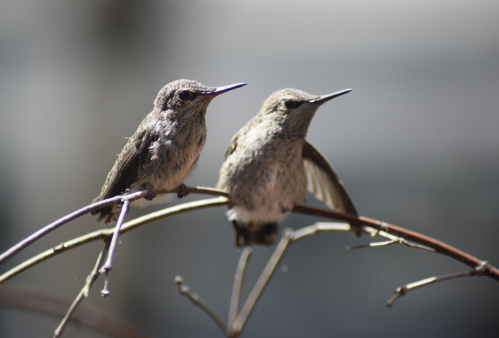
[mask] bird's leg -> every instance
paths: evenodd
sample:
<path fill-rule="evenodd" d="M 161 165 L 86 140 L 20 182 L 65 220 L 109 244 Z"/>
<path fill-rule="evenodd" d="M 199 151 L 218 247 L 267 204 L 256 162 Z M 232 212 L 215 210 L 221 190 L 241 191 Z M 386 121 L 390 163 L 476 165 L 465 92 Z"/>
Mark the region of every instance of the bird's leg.
<path fill-rule="evenodd" d="M 181 184 L 179 187 L 179 191 L 177 192 L 177 196 L 178 198 L 182 198 L 188 195 L 189 193 L 188 189 L 185 184 Z"/>
<path fill-rule="evenodd" d="M 148 193 L 144 198 L 149 201 L 150 201 L 156 197 L 157 195 L 152 187 L 148 185 L 145 185 L 145 189 L 149 192 Z"/>

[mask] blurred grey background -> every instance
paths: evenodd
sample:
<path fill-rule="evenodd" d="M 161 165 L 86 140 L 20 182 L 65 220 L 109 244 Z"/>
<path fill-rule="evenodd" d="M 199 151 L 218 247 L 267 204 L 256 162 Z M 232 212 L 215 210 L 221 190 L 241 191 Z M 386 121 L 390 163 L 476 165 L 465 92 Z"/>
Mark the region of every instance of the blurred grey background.
<path fill-rule="evenodd" d="M 209 136 L 197 169 L 186 185 L 214 186 L 230 137 L 252 117 L 270 93 L 289 86 L 315 94 L 324 94 L 351 87 L 353 92 L 321 107 L 309 128 L 308 139 L 328 157 L 347 187 L 361 214 L 429 235 L 499 266 L 499 178 L 499 2 L 495 0 L 341 1 L 157 1 L 91 0 L 67 1 L 3 0 L 0 5 L 0 248 L 1 252 L 42 226 L 86 204 L 98 194 L 115 157 L 152 107 L 156 94 L 165 83 L 181 78 L 194 79 L 212 87 L 245 81 L 249 85 L 217 98 L 209 107 L 207 117 Z M 446 257 L 400 246 L 344 251 L 345 246 L 367 242 L 366 238 L 356 241 L 348 233 L 326 233 L 298 241 L 287 253 L 280 268 L 248 322 L 242 337 L 497 337 L 498 325 L 499 283 L 484 277 L 449 281 L 415 291 L 388 308 L 384 304 L 398 286 L 435 275 L 461 271 L 468 267 Z M 227 314 L 233 276 L 240 252 L 234 246 L 234 231 L 224 216 L 225 208 L 214 208 L 168 218 L 122 236 L 111 280 L 111 298 L 100 299 L 101 279 L 94 287 L 88 301 L 135 324 L 156 337 L 222 337 L 220 330 L 203 312 L 177 293 L 173 277 L 178 274 L 225 318 Z M 48 261 L 7 282 L 26 285 L 71 299 L 78 295 L 102 245 L 94 242 Z M 60 318 L 1 306 L 0 337 L 50 337 Z M 65 240 L 100 228 L 94 217 L 87 215 L 41 240 L 0 267 L 1 272 Z M 273 248 L 255 248 L 244 293 L 248 293 Z M 279 226 L 297 228 L 322 220 L 293 214 Z M 65 337 L 102 337 L 81 327 L 69 325 Z M 131 211 L 128 219 L 156 210 L 152 208 Z M 322 205 L 309 196 L 310 205 Z M 185 200 L 195 200 L 203 196 L 190 196 Z"/>

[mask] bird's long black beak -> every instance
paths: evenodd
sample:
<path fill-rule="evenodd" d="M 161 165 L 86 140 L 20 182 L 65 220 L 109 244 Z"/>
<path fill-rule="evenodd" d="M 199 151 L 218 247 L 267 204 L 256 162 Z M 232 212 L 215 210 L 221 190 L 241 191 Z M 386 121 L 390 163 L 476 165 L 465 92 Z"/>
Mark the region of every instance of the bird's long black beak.
<path fill-rule="evenodd" d="M 317 103 L 322 104 L 330 100 L 348 93 L 352 91 L 352 89 L 346 89 L 341 91 L 340 91 L 330 94 L 323 95 L 316 99 L 310 100 L 309 103 Z"/>
<path fill-rule="evenodd" d="M 239 88 L 246 85 L 246 83 L 239 83 L 235 84 L 225 86 L 217 87 L 216 87 L 215 91 L 210 94 L 214 95 L 218 95 L 234 89 Z"/>

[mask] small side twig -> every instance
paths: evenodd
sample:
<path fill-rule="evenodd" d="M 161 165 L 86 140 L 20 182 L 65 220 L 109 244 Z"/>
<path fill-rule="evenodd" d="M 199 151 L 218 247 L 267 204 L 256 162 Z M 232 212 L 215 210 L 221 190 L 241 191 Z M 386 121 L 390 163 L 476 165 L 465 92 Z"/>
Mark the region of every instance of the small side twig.
<path fill-rule="evenodd" d="M 0 255 L 0 264 L 7 260 L 20 251 L 34 242 L 65 224 L 86 214 L 98 209 L 115 204 L 124 200 L 125 199 L 131 202 L 144 197 L 150 192 L 147 190 L 143 190 L 124 195 L 117 196 L 94 203 L 73 212 L 47 225 L 24 239 Z M 223 190 L 205 187 L 187 187 L 189 193 L 197 194 L 214 195 L 228 198 L 228 193 Z M 156 194 L 161 194 L 174 192 L 178 192 L 179 188 L 170 191 L 160 190 L 155 191 Z"/>
<path fill-rule="evenodd" d="M 294 231 L 290 229 L 284 229 L 281 239 L 256 283 L 243 306 L 233 325 L 233 332 L 240 333 L 252 310 L 259 298 L 265 287 L 268 283 L 276 268 L 290 244 L 304 237 L 315 234 L 321 231 L 350 231 L 350 225 L 343 223 L 334 223 L 316 223 L 310 226 L 304 227 Z"/>
<path fill-rule="evenodd" d="M 478 270 L 465 274 L 470 276 L 475 275 L 485 275 L 499 281 L 499 269 L 447 244 L 416 232 L 362 216 L 355 216 L 334 211 L 303 206 L 295 206 L 293 211 L 300 213 L 362 224 L 365 232 L 370 233 L 373 237 L 379 235 L 386 237 L 391 240 L 370 246 L 380 246 L 398 243 L 428 250 L 443 254 L 453 258 Z M 233 326 L 234 338 L 241 331 L 260 295 L 273 274 L 278 263 L 291 242 L 320 231 L 333 230 L 349 230 L 349 225 L 328 224 L 320 223 L 294 231 L 286 230 L 282 238 L 268 263 L 236 318 Z M 82 236 L 57 246 L 21 264 L 0 276 L 0 284 L 34 265 L 65 251 L 86 243 L 99 239 L 109 240 L 115 229 L 105 229 Z M 122 233 L 132 230 L 137 227 L 155 220 L 182 212 L 213 206 L 228 205 L 227 193 L 214 189 L 206 189 L 207 193 L 225 197 L 221 198 L 193 202 L 180 205 L 153 213 L 123 224 Z M 201 307 L 197 296 L 190 294 L 189 289 L 178 289 L 185 292 L 186 296 L 191 295 L 190 299 Z M 414 288 L 420 287 L 419 283 L 406 285 Z M 400 241 L 400 237 L 420 245 L 415 245 L 409 242 Z M 436 282 L 432 279 L 422 284 L 424 285 Z M 448 279 L 444 277 L 436 277 L 438 281 Z M 216 324 L 223 324 L 219 317 Z M 197 188 L 188 188 L 193 193 Z M 408 291 L 400 291 L 404 294 Z M 228 331 L 224 329 L 226 335 Z"/>
<path fill-rule="evenodd" d="M 237 266 L 236 273 L 234 279 L 233 289 L 231 297 L 229 312 L 228 321 L 228 328 L 227 335 L 233 338 L 234 334 L 234 327 L 235 323 L 238 313 L 241 294 L 242 285 L 248 261 L 252 252 L 251 247 L 245 247 L 242 252 Z"/>
<path fill-rule="evenodd" d="M 178 290 L 180 294 L 185 296 L 189 298 L 193 304 L 197 305 L 205 311 L 217 324 L 222 330 L 225 334 L 228 331 L 226 325 L 221 318 L 215 311 L 214 309 L 205 302 L 201 300 L 197 294 L 191 293 L 188 286 L 183 284 L 183 278 L 178 275 L 175 278 L 175 282 L 177 285 Z"/>
<path fill-rule="evenodd" d="M 73 302 L 66 314 L 59 325 L 55 331 L 54 338 L 57 338 L 61 336 L 68 322 L 72 315 L 83 299 L 88 297 L 89 291 L 92 286 L 99 277 L 99 269 L 109 249 L 109 245 L 107 242 L 106 244 L 100 253 L 97 259 L 95 266 L 86 279 L 86 283 L 76 298 Z"/>
<path fill-rule="evenodd" d="M 110 270 L 105 270 L 103 273 L 102 269 L 99 271 L 100 273 L 105 275 L 105 279 L 103 288 L 101 291 L 101 296 L 105 298 L 109 296 L 110 295 L 109 284 L 110 274 Z"/>
<path fill-rule="evenodd" d="M 125 217 L 130 205 L 130 200 L 124 200 L 121 209 L 119 217 L 117 221 L 108 252 L 107 259 L 105 263 L 100 270 L 100 274 L 106 274 L 106 281 L 105 286 L 101 293 L 103 297 L 107 297 L 110 293 L 108 286 L 109 280 L 109 274 L 113 267 L 113 260 L 119 238 L 120 231 Z"/>
<path fill-rule="evenodd" d="M 401 297 L 412 291 L 421 287 L 451 279 L 474 276 L 483 275 L 483 273 L 475 270 L 463 272 L 458 273 L 450 274 L 434 277 L 427 278 L 416 282 L 405 285 L 396 289 L 395 292 L 396 295 L 394 296 L 386 302 L 386 306 L 392 307 L 395 301 Z"/>
<path fill-rule="evenodd" d="M 281 259 L 291 240 L 293 233 L 292 229 L 284 229 L 282 237 L 263 271 L 249 295 L 240 312 L 233 326 L 233 332 L 240 333 L 253 308 L 271 277 L 274 272 L 277 265 Z"/>
<path fill-rule="evenodd" d="M 353 250 L 363 248 L 375 247 L 386 246 L 394 244 L 399 244 L 407 246 L 412 248 L 416 248 L 429 251 L 431 252 L 435 252 L 434 248 L 430 248 L 422 245 L 411 243 L 402 238 L 396 238 L 388 241 L 380 242 L 375 242 L 371 243 L 352 246 L 347 246 L 346 249 L 349 250 Z"/>
<path fill-rule="evenodd" d="M 350 231 L 350 225 L 345 223 L 329 222 L 317 222 L 315 224 L 298 229 L 292 232 L 292 240 L 295 241 L 303 237 L 315 234 L 322 231 Z"/>
<path fill-rule="evenodd" d="M 114 232 L 114 229 L 102 229 L 73 239 L 58 245 L 29 259 L 6 272 L 0 276 L 0 285 L 28 269 L 42 262 L 66 251 L 97 240 L 109 241 Z M 228 201 L 226 197 L 220 197 L 190 202 L 164 209 L 135 219 L 125 223 L 121 229 L 121 234 L 131 231 L 136 228 L 157 220 L 163 218 L 185 212 L 211 207 L 227 205 Z"/>
<path fill-rule="evenodd" d="M 115 203 L 122 200 L 124 196 L 118 196 L 111 198 L 94 203 L 84 207 L 65 216 L 51 223 L 32 234 L 21 241 L 0 255 L 0 264 L 2 263 L 17 253 L 37 240 L 65 224 L 90 212 Z M 131 200 L 133 200 L 141 198 L 147 194 L 147 191 L 139 191 L 126 196 Z"/>
<path fill-rule="evenodd" d="M 232 330 L 224 331 L 227 336 L 232 338 L 237 337 L 242 330 L 251 312 L 269 281 L 286 250 L 292 242 L 307 236 L 315 234 L 322 231 L 349 231 L 351 227 L 347 224 L 341 223 L 315 223 L 315 224 L 293 231 L 289 229 L 284 229 L 281 239 L 263 271 L 243 306 L 235 321 L 232 325 Z M 456 274 L 430 278 L 419 282 L 413 283 L 397 289 L 397 295 L 390 300 L 386 305 L 391 306 L 395 300 L 410 291 L 419 287 L 444 280 L 466 276 L 470 276 L 483 275 L 490 268 L 487 262 L 482 261 L 474 272 L 472 271 Z M 385 232 L 380 229 L 376 229 L 365 227 L 364 231 L 370 234 L 374 237 L 379 235 L 390 239 L 389 241 L 378 243 L 373 243 L 362 247 L 375 246 L 379 246 L 395 244 L 402 244 L 411 247 L 432 251 L 432 249 L 422 245 L 413 244 L 403 239 Z M 229 329 L 231 326 L 231 316 L 234 312 L 234 294 L 231 303 L 231 310 L 229 316 Z M 239 269 L 245 269 L 246 260 L 241 256 Z M 235 282 L 235 289 L 238 282 L 238 273 L 236 273 Z M 380 227 L 385 230 L 386 226 L 383 225 Z M 237 290 L 237 295 L 240 291 L 241 290 Z"/>
<path fill-rule="evenodd" d="M 410 241 L 433 249 L 435 253 L 443 254 L 453 258 L 475 269 L 481 265 L 481 260 L 450 245 L 425 235 L 400 227 L 377 220 L 362 216 L 356 216 L 344 213 L 301 205 L 296 205 L 292 212 L 311 215 L 339 220 L 347 222 L 362 224 L 364 232 L 369 227 L 388 234 L 403 238 Z M 489 264 L 484 267 L 483 274 L 499 282 L 499 269 Z"/>

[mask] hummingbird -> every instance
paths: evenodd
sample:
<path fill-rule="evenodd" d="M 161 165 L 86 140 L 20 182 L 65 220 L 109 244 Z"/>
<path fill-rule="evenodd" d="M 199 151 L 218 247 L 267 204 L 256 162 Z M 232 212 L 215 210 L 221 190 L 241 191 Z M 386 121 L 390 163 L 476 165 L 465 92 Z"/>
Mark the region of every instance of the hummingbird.
<path fill-rule="evenodd" d="M 246 85 L 246 83 L 241 83 L 220 87 L 207 87 L 198 82 L 192 80 L 180 79 L 172 82 L 164 86 L 159 92 L 154 102 L 154 108 L 144 119 L 130 138 L 119 155 L 114 165 L 108 174 L 99 196 L 92 201 L 95 202 L 122 194 L 143 190 L 148 190 L 148 195 L 144 198 L 132 202 L 130 206 L 144 206 L 166 202 L 172 199 L 173 194 L 166 194 L 156 197 L 155 190 L 159 189 L 172 190 L 176 188 L 181 188 L 177 194 L 179 198 L 186 196 L 188 192 L 186 187 L 183 183 L 195 167 L 206 140 L 207 131 L 205 121 L 207 107 L 213 98 L 223 93 Z M 100 214 L 98 220 L 104 224 L 116 221 L 119 215 L 120 205 L 113 205 L 96 210 L 91 214 Z"/>
<path fill-rule="evenodd" d="M 350 92 L 351 88 L 322 96 L 311 95 L 298 89 L 284 89 L 272 93 L 264 103 L 258 114 L 253 118 L 233 136 L 225 155 L 225 160 L 221 168 L 217 188 L 228 191 L 230 198 L 227 215 L 236 230 L 236 246 L 240 247 L 255 244 L 271 245 L 275 240 L 277 233 L 277 224 L 295 205 L 304 203 L 307 189 L 329 208 L 357 216 L 356 209 L 339 178 L 327 160 L 315 147 L 305 140 L 309 125 L 317 109 L 327 101 Z M 356 235 L 360 235 L 360 229 L 350 225 Z"/>

